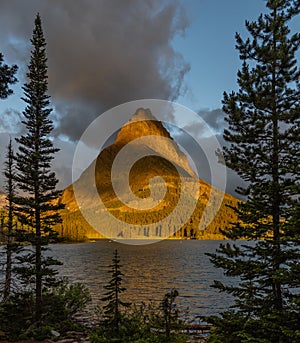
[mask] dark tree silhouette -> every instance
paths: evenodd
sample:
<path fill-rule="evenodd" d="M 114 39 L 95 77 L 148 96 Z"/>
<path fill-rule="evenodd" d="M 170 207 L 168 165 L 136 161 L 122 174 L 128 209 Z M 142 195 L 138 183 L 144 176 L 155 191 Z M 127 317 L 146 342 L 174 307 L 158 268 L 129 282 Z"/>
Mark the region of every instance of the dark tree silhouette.
<path fill-rule="evenodd" d="M 229 239 L 257 240 L 250 244 L 244 243 L 240 245 L 222 244 L 216 254 L 209 254 L 214 265 L 224 269 L 226 275 L 241 278 L 239 286 L 225 285 L 219 281 L 215 281 L 215 285 L 219 290 L 228 292 L 235 297 L 235 309 L 225 312 L 221 318 L 214 318 L 213 322 L 216 327 L 215 334 L 211 336 L 211 341 L 234 342 L 295 342 L 300 340 L 299 321 L 300 297 L 296 290 L 300 287 L 299 247 L 300 237 L 299 206 L 300 155 L 300 94 L 299 79 L 300 73 L 297 63 L 296 56 L 300 43 L 300 34 L 291 34 L 288 24 L 291 19 L 300 12 L 300 1 L 271 0 L 266 1 L 267 13 L 254 22 L 246 22 L 246 27 L 250 35 L 245 41 L 236 33 L 237 48 L 243 65 L 238 74 L 239 92 L 224 93 L 223 107 L 229 127 L 224 132 L 224 137 L 231 145 L 223 150 L 227 166 L 236 171 L 246 182 L 247 186 L 237 190 L 248 199 L 237 207 L 238 221 L 231 230 L 224 231 Z"/>
<path fill-rule="evenodd" d="M 5 274 L 5 279 L 3 293 L 3 301 L 7 300 L 11 292 L 12 283 L 13 261 L 13 253 L 18 251 L 19 246 L 15 239 L 15 228 L 14 217 L 15 207 L 14 203 L 15 189 L 15 183 L 14 178 L 15 178 L 14 155 L 11 138 L 9 144 L 7 150 L 4 173 L 6 182 L 5 190 L 7 194 L 6 198 L 7 202 L 7 220 L 4 226 L 4 232 L 6 244 L 6 251 Z"/>
<path fill-rule="evenodd" d="M 175 301 L 177 297 L 179 294 L 177 290 L 173 289 L 171 291 L 166 293 L 164 296 L 162 301 L 160 305 L 160 308 L 162 312 L 163 322 L 164 330 L 165 328 L 166 340 L 169 342 L 171 338 L 171 330 L 173 326 L 178 326 L 179 322 L 179 312 L 177 308 L 176 307 Z"/>
<path fill-rule="evenodd" d="M 24 281 L 34 282 L 35 292 L 35 309 L 37 322 L 41 321 L 43 306 L 42 289 L 55 281 L 55 270 L 51 267 L 59 262 L 55 260 L 44 256 L 45 246 L 56 236 L 56 232 L 51 228 L 61 220 L 57 211 L 64 206 L 57 200 L 62 192 L 56 190 L 57 180 L 54 172 L 51 171 L 51 163 L 58 149 L 54 148 L 49 135 L 54 127 L 49 116 L 52 111 L 47 93 L 47 71 L 46 44 L 43 33 L 40 16 L 36 15 L 35 26 L 31 41 L 33 48 L 27 74 L 28 81 L 23 88 L 25 96 L 23 100 L 28 104 L 23 113 L 24 117 L 23 123 L 26 128 L 26 133 L 17 139 L 19 150 L 16 155 L 16 165 L 17 173 L 16 178 L 20 194 L 16 199 L 18 215 L 20 220 L 32 230 L 25 239 L 33 244 L 34 250 L 18 259 L 23 263 L 18 270 Z"/>
<path fill-rule="evenodd" d="M 105 297 L 101 298 L 101 301 L 108 302 L 104 307 L 104 315 L 105 323 L 107 327 L 113 330 L 118 331 L 122 316 L 121 307 L 125 307 L 126 308 L 130 306 L 130 303 L 123 302 L 120 298 L 120 294 L 126 291 L 126 287 L 122 287 L 122 278 L 123 274 L 120 269 L 121 268 L 119 255 L 117 250 L 115 250 L 114 256 L 112 260 L 112 265 L 108 266 L 112 269 L 109 271 L 111 275 L 111 279 L 108 284 L 104 288 L 108 291 L 105 293 Z"/>
<path fill-rule="evenodd" d="M 17 77 L 16 79 L 15 75 L 18 69 L 16 65 L 14 65 L 10 67 L 6 64 L 3 63 L 4 59 L 2 53 L 0 53 L 0 99 L 6 99 L 9 95 L 13 94 L 13 92 L 11 88 L 9 88 L 9 86 L 17 82 Z"/>

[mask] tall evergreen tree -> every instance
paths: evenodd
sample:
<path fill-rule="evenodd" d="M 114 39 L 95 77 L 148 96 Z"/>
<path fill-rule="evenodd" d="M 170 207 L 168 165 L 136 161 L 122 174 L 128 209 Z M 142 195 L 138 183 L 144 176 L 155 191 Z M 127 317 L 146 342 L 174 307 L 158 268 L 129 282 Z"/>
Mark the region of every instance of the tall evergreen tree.
<path fill-rule="evenodd" d="M 7 224 L 6 222 L 4 233 L 5 233 L 6 249 L 5 275 L 5 279 L 3 293 L 3 301 L 7 300 L 11 292 L 12 280 L 13 258 L 13 253 L 17 250 L 18 246 L 14 239 L 14 200 L 15 192 L 14 179 L 15 175 L 14 160 L 14 155 L 11 138 L 7 150 L 4 173 L 6 181 L 6 185 L 5 190 L 7 194 L 6 198 L 7 202 L 6 208 L 8 213 Z"/>
<path fill-rule="evenodd" d="M 0 53 L 0 99 L 5 99 L 14 92 L 9 87 L 10 85 L 16 83 L 17 81 L 15 75 L 18 69 L 16 65 L 14 65 L 10 67 L 8 65 L 3 63 L 4 59 L 2 53 Z"/>
<path fill-rule="evenodd" d="M 57 180 L 54 172 L 51 171 L 51 163 L 58 149 L 54 148 L 49 135 L 54 127 L 49 116 L 52 110 L 49 106 L 49 97 L 47 93 L 47 71 L 46 44 L 43 33 L 40 17 L 38 13 L 35 20 L 35 25 L 31 41 L 33 48 L 27 74 L 28 81 L 23 88 L 25 96 L 23 99 L 27 105 L 23 113 L 24 117 L 23 123 L 26 128 L 26 133 L 17 139 L 19 150 L 16 156 L 16 166 L 17 172 L 16 179 L 21 193 L 16 199 L 18 214 L 21 221 L 33 230 L 25 239 L 30 241 L 34 248 L 30 253 L 19 257 L 24 264 L 18 269 L 24 280 L 34 283 L 35 291 L 35 312 L 37 323 L 41 320 L 43 305 L 42 290 L 54 280 L 55 272 L 51 266 L 59 262 L 44 256 L 45 247 L 55 235 L 52 226 L 61 221 L 57 211 L 63 207 L 57 200 L 61 193 L 56 190 Z"/>
<path fill-rule="evenodd" d="M 169 342 L 171 338 L 171 331 L 172 327 L 178 328 L 179 324 L 179 312 L 176 306 L 175 302 L 176 298 L 179 294 L 177 290 L 176 289 L 172 289 L 171 291 L 165 294 L 162 301 L 160 305 L 160 310 L 162 311 L 163 323 L 164 328 L 166 336 L 166 341 Z"/>
<path fill-rule="evenodd" d="M 122 285 L 122 278 L 123 274 L 120 269 L 121 267 L 120 262 L 120 258 L 116 249 L 112 261 L 112 265 L 108 266 L 112 269 L 108 272 L 110 272 L 112 277 L 108 284 L 104 288 L 108 291 L 105 293 L 105 297 L 101 298 L 101 301 L 108 302 L 104 307 L 104 315 L 105 323 L 108 328 L 118 332 L 119 326 L 122 316 L 121 307 L 129 307 L 130 303 L 123 302 L 120 298 L 120 294 L 127 290 Z"/>
<path fill-rule="evenodd" d="M 12 258 L 12 252 L 13 248 L 12 241 L 12 210 L 13 204 L 12 200 L 13 192 L 12 186 L 13 178 L 12 180 L 13 166 L 13 155 L 11 139 L 8 148 L 7 159 L 5 165 L 6 165 L 4 173 L 7 181 L 6 188 L 8 192 L 7 201 L 8 199 L 8 221 L 7 225 L 4 225 L 4 215 L 2 215 L 1 222 L 1 227 L 2 233 L 5 238 L 6 244 L 6 251 L 5 274 L 5 279 L 3 293 L 3 300 L 5 301 L 10 294 L 11 284 Z M 14 65 L 10 67 L 6 64 L 3 63 L 4 59 L 2 53 L 0 53 L 0 99 L 6 99 L 9 95 L 13 94 L 13 90 L 9 86 L 17 82 L 17 78 L 15 77 L 18 67 Z"/>
<path fill-rule="evenodd" d="M 219 281 L 215 281 L 214 287 L 231 294 L 236 298 L 233 309 L 223 313 L 221 318 L 212 318 L 216 328 L 210 339 L 213 342 L 300 342 L 300 298 L 299 294 L 300 280 L 299 250 L 300 236 L 299 206 L 300 162 L 300 93 L 299 80 L 300 72 L 297 63 L 296 56 L 300 43 L 300 34 L 291 34 L 288 24 L 292 18 L 300 12 L 300 1 L 270 0 L 266 2 L 266 14 L 260 15 L 257 21 L 245 23 L 250 36 L 245 41 L 236 33 L 236 47 L 240 54 L 242 66 L 238 73 L 239 92 L 224 93 L 223 107 L 229 127 L 224 132 L 224 137 L 231 145 L 223 150 L 227 166 L 236 171 L 246 182 L 246 186 L 237 190 L 248 199 L 236 208 L 239 220 L 231 231 L 225 230 L 227 237 L 231 239 L 255 240 L 255 242 L 239 244 L 221 244 L 216 254 L 209 254 L 214 265 L 224 269 L 226 276 L 240 277 L 239 286 L 225 285 Z"/>

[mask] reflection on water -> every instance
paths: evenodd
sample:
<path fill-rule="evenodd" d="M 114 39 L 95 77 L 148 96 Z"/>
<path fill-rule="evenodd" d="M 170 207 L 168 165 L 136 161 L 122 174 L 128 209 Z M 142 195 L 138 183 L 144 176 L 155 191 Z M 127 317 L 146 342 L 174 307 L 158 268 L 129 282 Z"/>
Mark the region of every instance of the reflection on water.
<path fill-rule="evenodd" d="M 210 287 L 214 279 L 224 280 L 223 272 L 213 267 L 204 252 L 214 252 L 220 242 L 216 241 L 198 241 L 194 240 L 186 241 L 168 241 L 147 245 L 126 245 L 105 240 L 92 243 L 87 243 L 64 245 L 55 245 L 51 246 L 53 254 L 64 263 L 59 269 L 60 274 L 67 277 L 72 281 L 85 283 L 90 289 L 94 299 L 101 298 L 105 291 L 103 287 L 110 278 L 109 270 L 114 250 L 118 249 L 121 259 L 122 271 L 124 275 L 124 285 L 127 289 L 123 296 L 124 300 L 136 303 L 152 300 L 154 303 L 160 301 L 165 293 L 174 287 L 179 292 L 178 303 L 182 309 L 189 308 L 189 313 L 194 316 L 201 315 L 215 314 L 229 306 L 231 302 L 229 297 Z"/>

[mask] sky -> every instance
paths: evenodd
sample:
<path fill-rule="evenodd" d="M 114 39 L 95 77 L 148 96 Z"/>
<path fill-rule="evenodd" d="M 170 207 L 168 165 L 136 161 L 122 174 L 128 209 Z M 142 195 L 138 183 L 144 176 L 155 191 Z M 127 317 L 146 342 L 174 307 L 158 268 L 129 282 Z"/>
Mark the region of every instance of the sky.
<path fill-rule="evenodd" d="M 246 39 L 245 20 L 256 20 L 260 13 L 266 9 L 264 0 L 69 0 L 0 0 L 0 50 L 4 56 L 5 63 L 19 65 L 18 77 L 19 83 L 13 86 L 14 94 L 7 99 L 0 101 L 0 161 L 2 166 L 9 137 L 14 137 L 23 133 L 24 129 L 20 123 L 25 105 L 21 98 L 23 94 L 21 88 L 26 80 L 26 73 L 30 55 L 30 42 L 36 13 L 40 13 L 47 45 L 49 89 L 53 111 L 52 116 L 55 126 L 53 133 L 55 145 L 61 149 L 55 159 L 54 168 L 60 181 L 59 187 L 63 188 L 71 183 L 71 172 L 74 150 L 78 140 L 85 129 L 98 115 L 113 107 L 129 101 L 150 98 L 171 100 L 185 106 L 199 114 L 212 128 L 222 144 L 222 131 L 224 127 L 224 115 L 221 109 L 223 92 L 237 91 L 236 76 L 240 63 L 235 46 L 234 32 L 240 33 Z M 239 181 L 233 173 L 229 173 L 227 190 L 232 193 Z"/>

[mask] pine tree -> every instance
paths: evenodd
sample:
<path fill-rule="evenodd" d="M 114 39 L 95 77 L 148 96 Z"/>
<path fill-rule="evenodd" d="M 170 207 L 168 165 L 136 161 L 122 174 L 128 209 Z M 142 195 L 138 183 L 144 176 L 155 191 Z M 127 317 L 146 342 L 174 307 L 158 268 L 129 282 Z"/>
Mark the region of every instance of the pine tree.
<path fill-rule="evenodd" d="M 238 286 L 226 285 L 216 280 L 214 286 L 220 290 L 232 294 L 235 298 L 234 308 L 222 314 L 221 318 L 211 319 L 216 328 L 210 339 L 213 342 L 300 342 L 300 297 L 296 290 L 300 288 L 299 244 L 300 238 L 299 203 L 300 157 L 300 94 L 299 79 L 300 73 L 297 63 L 296 56 L 300 43 L 300 34 L 291 34 L 288 24 L 291 19 L 300 12 L 300 1 L 270 0 L 266 2 L 267 13 L 254 22 L 245 21 L 249 36 L 245 41 L 236 33 L 236 46 L 240 54 L 242 66 L 238 73 L 239 92 L 224 93 L 223 107 L 229 127 L 224 132 L 224 138 L 231 145 L 223 150 L 227 166 L 237 172 L 246 183 L 246 187 L 237 189 L 246 198 L 246 202 L 241 202 L 236 210 L 239 219 L 231 231 L 225 230 L 227 237 L 233 239 L 255 240 L 255 242 L 239 244 L 221 244 L 216 254 L 208 254 L 216 267 L 223 268 L 227 276 L 239 277 L 240 281 Z"/>
<path fill-rule="evenodd" d="M 176 289 L 172 289 L 171 291 L 165 294 L 162 301 L 160 305 L 160 310 L 162 311 L 163 325 L 165 331 L 166 337 L 167 342 L 169 342 L 171 338 L 171 331 L 172 327 L 174 327 L 178 329 L 179 323 L 179 312 L 177 308 L 176 307 L 175 301 L 177 297 L 179 294 L 177 290 Z"/>
<path fill-rule="evenodd" d="M 10 139 L 7 151 L 4 174 L 6 181 L 6 185 L 5 190 L 7 194 L 6 198 L 7 202 L 7 221 L 4 232 L 5 234 L 6 250 L 5 275 L 5 279 L 3 293 L 3 301 L 7 300 L 11 292 L 12 283 L 13 261 L 13 253 L 18 252 L 19 248 L 18 244 L 15 240 L 15 229 L 14 216 L 15 208 L 14 204 L 15 188 L 14 179 L 15 175 L 14 160 L 14 153 L 11 139 Z"/>
<path fill-rule="evenodd" d="M 34 283 L 35 292 L 35 311 L 36 321 L 40 323 L 43 307 L 43 300 L 42 295 L 43 289 L 55 281 L 55 271 L 52 266 L 60 263 L 52 258 L 44 256 L 45 247 L 56 235 L 52 227 L 60 221 L 60 217 L 57 211 L 63 207 L 57 200 L 62 192 L 56 190 L 57 180 L 54 172 L 51 171 L 51 163 L 58 149 L 54 148 L 50 136 L 53 126 L 49 116 L 52 111 L 49 107 L 50 103 L 47 93 L 47 71 L 46 44 L 43 34 L 41 19 L 38 13 L 35 20 L 35 26 L 31 41 L 33 48 L 27 74 L 28 81 L 23 88 L 25 96 L 23 99 L 27 105 L 23 113 L 24 117 L 23 123 L 26 128 L 26 133 L 17 139 L 19 150 L 16 156 L 17 182 L 20 193 L 16 199 L 18 218 L 32 230 L 25 238 L 32 244 L 33 250 L 26 255 L 20 256 L 19 259 L 22 263 L 18 270 L 24 282 Z"/>
<path fill-rule="evenodd" d="M 120 294 L 126 291 L 126 287 L 122 287 L 122 278 L 123 274 L 120 269 L 121 267 L 120 262 L 120 258 L 116 249 L 112 261 L 112 265 L 108 266 L 112 269 L 108 272 L 110 272 L 112 277 L 108 284 L 103 287 L 108 291 L 105 295 L 105 297 L 101 298 L 101 301 L 108 302 L 104 307 L 104 313 L 105 325 L 110 329 L 118 333 L 118 331 L 122 316 L 121 307 L 125 307 L 126 308 L 130 306 L 130 303 L 123 302 L 120 298 Z"/>
<path fill-rule="evenodd" d="M 8 207 L 8 221 L 7 225 L 4 225 L 4 216 L 2 216 L 1 221 L 1 228 L 2 232 L 5 237 L 6 241 L 6 252 L 5 275 L 5 279 L 3 293 L 3 301 L 5 301 L 10 293 L 11 285 L 12 254 L 13 247 L 12 240 L 12 216 L 11 212 L 12 206 L 12 194 L 10 191 L 12 190 L 10 182 L 13 182 L 10 173 L 12 173 L 13 166 L 12 153 L 13 155 L 12 149 L 11 140 L 8 147 L 8 151 L 5 174 L 7 182 L 7 190 L 9 193 L 7 199 L 9 204 Z M 15 77 L 18 67 L 14 65 L 10 67 L 6 64 L 3 63 L 4 59 L 2 53 L 0 53 L 0 99 L 6 99 L 9 95 L 13 94 L 13 90 L 8 87 L 12 84 L 14 84 L 17 82 L 17 78 Z"/>
<path fill-rule="evenodd" d="M 3 63 L 4 58 L 2 53 L 0 53 L 0 99 L 6 99 L 9 95 L 13 94 L 12 88 L 11 90 L 8 86 L 17 82 L 15 75 L 18 69 L 16 65 L 14 65 L 10 67 L 6 64 Z"/>

